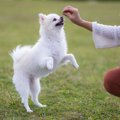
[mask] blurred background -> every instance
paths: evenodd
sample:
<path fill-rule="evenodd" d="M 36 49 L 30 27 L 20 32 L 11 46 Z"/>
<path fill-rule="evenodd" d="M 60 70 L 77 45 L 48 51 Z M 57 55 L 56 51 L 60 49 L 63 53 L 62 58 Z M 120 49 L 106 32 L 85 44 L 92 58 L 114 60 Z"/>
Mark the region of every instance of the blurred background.
<path fill-rule="evenodd" d="M 0 120 L 38 120 L 42 119 L 49 120 L 120 120 L 120 99 L 109 94 L 105 90 L 103 84 L 103 77 L 106 71 L 112 68 L 120 66 L 120 48 L 100 49 L 96 49 L 92 37 L 92 33 L 86 30 L 75 25 L 69 20 L 65 16 L 65 25 L 64 27 L 66 35 L 68 46 L 68 53 L 73 53 L 75 56 L 80 66 L 78 70 L 73 69 L 73 67 L 69 64 L 65 66 L 60 67 L 57 71 L 45 78 L 41 80 L 42 87 L 42 91 L 39 97 L 43 104 L 47 104 L 47 108 L 36 108 L 30 100 L 29 102 L 31 107 L 35 112 L 31 114 L 26 113 L 25 109 L 21 103 L 20 98 L 13 85 L 12 82 L 13 69 L 12 60 L 9 54 L 17 45 L 34 45 L 37 41 L 39 37 L 39 30 L 38 13 L 42 13 L 46 14 L 55 13 L 62 15 L 63 8 L 67 5 L 71 5 L 78 8 L 80 13 L 81 17 L 89 21 L 96 21 L 103 24 L 112 25 L 120 25 L 120 0 L 0 0 Z"/>

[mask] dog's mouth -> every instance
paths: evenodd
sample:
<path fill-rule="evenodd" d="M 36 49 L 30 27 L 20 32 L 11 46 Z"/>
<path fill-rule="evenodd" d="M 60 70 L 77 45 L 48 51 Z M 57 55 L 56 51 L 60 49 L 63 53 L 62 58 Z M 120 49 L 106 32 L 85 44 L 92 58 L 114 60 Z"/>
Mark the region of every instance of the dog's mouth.
<path fill-rule="evenodd" d="M 64 21 L 63 17 L 60 17 L 60 22 L 59 22 L 54 26 L 60 26 L 64 25 Z"/>

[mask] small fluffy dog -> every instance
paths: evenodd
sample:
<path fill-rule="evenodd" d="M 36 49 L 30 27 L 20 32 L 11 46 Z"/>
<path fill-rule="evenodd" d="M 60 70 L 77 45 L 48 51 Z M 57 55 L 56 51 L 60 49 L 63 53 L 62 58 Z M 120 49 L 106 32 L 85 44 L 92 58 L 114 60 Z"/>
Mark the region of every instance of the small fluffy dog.
<path fill-rule="evenodd" d="M 25 108 L 26 108 L 27 112 L 32 112 L 32 111 L 29 106 L 28 101 L 28 99 L 29 95 L 30 95 L 33 102 L 36 106 L 42 107 L 46 107 L 46 105 L 43 105 L 39 102 L 38 97 L 39 94 L 41 89 L 39 80 L 43 77 L 47 76 L 50 73 L 54 71 L 55 71 L 56 68 L 62 64 L 66 63 L 66 61 L 70 61 L 72 65 L 76 68 L 80 67 L 79 66 L 76 61 L 73 55 L 71 54 L 67 54 L 67 47 L 65 35 L 63 27 L 64 23 L 64 19 L 58 15 L 56 14 L 48 14 L 50 15 L 39 14 L 40 31 L 39 32 L 41 37 L 40 38 L 36 44 L 32 46 L 25 46 L 21 47 L 19 46 L 15 49 L 13 51 L 10 55 L 12 56 L 13 60 L 14 75 L 13 76 L 13 82 L 15 85 L 16 89 L 19 93 L 20 95 Z"/>

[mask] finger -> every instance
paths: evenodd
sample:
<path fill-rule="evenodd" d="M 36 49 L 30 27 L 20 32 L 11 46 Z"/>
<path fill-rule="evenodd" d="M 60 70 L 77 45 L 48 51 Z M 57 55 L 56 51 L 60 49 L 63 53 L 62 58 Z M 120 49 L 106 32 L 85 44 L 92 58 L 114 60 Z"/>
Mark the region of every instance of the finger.
<path fill-rule="evenodd" d="M 65 17 L 71 18 L 71 13 L 67 12 L 63 13 L 63 15 L 67 16 Z"/>
<path fill-rule="evenodd" d="M 65 6 L 64 9 L 68 9 L 73 8 L 72 6 L 68 5 L 69 6 Z"/>
<path fill-rule="evenodd" d="M 65 10 L 64 12 L 63 10 L 63 14 L 69 14 L 67 13 L 71 14 L 73 13 L 73 12 L 69 10 Z"/>
<path fill-rule="evenodd" d="M 68 12 L 72 13 L 73 12 L 73 8 L 70 6 L 66 6 L 65 8 L 64 6 L 63 12 Z"/>
<path fill-rule="evenodd" d="M 69 12 L 65 12 L 64 15 L 66 16 L 70 16 L 70 13 Z"/>

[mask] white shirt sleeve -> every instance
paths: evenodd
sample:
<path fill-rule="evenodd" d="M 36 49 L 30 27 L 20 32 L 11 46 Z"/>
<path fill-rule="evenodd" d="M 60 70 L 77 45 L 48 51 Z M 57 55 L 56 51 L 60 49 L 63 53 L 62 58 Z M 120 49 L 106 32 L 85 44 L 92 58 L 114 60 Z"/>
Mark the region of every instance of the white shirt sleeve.
<path fill-rule="evenodd" d="M 96 48 L 106 48 L 120 46 L 120 26 L 112 26 L 100 24 L 96 22 L 92 22 L 93 36 L 93 38 L 95 45 Z"/>

